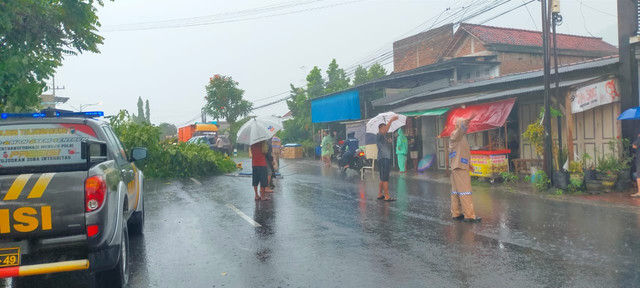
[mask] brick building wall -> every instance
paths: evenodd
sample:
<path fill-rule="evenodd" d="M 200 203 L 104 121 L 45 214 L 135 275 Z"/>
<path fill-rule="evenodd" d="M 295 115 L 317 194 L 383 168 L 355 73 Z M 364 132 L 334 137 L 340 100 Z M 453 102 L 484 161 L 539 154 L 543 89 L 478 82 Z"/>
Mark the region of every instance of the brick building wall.
<path fill-rule="evenodd" d="M 453 38 L 453 25 L 451 24 L 437 28 L 394 42 L 393 46 L 394 68 L 394 72 L 401 72 L 436 63 Z"/>
<path fill-rule="evenodd" d="M 501 76 L 511 74 L 535 70 L 543 69 L 543 54 L 525 53 L 499 52 L 493 52 L 498 55 L 498 60 L 500 63 L 500 72 Z M 585 61 L 593 58 L 588 57 L 570 56 L 564 55 L 559 55 L 559 63 L 560 65 Z M 551 65 L 554 66 L 554 59 L 551 57 Z"/>
<path fill-rule="evenodd" d="M 468 35 L 454 51 L 453 58 L 474 55 L 487 50 L 481 41 L 478 40 Z"/>

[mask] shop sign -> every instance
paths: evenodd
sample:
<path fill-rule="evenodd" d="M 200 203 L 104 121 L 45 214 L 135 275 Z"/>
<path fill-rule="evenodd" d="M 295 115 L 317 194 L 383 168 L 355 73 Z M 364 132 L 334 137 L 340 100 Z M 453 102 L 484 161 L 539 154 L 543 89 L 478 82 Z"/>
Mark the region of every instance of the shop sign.
<path fill-rule="evenodd" d="M 572 107 L 572 112 L 573 114 L 581 112 L 603 105 L 620 101 L 620 97 L 617 79 L 609 79 L 611 80 L 604 81 L 586 86 L 578 89 L 575 92 L 571 97 Z"/>
<path fill-rule="evenodd" d="M 502 172 L 508 172 L 508 157 L 506 154 L 492 155 L 477 155 L 471 154 L 471 164 L 475 170 L 473 172 L 469 171 L 471 176 L 484 177 L 488 177 L 492 178 L 497 176 Z"/>

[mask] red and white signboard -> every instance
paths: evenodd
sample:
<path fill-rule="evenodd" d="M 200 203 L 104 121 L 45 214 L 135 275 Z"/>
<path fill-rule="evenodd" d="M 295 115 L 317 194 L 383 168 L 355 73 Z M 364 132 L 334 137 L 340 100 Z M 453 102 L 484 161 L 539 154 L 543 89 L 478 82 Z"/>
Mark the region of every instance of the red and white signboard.
<path fill-rule="evenodd" d="M 573 114 L 581 112 L 603 105 L 620 101 L 620 97 L 617 78 L 608 80 L 593 84 L 577 89 L 571 99 L 572 103 L 572 112 Z"/>

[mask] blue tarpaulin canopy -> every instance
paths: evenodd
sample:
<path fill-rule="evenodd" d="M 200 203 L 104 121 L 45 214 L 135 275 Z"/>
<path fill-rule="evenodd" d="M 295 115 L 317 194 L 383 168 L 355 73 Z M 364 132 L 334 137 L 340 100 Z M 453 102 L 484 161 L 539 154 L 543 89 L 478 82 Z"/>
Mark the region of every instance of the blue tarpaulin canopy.
<path fill-rule="evenodd" d="M 311 100 L 312 123 L 320 123 L 350 120 L 357 120 L 361 119 L 360 107 L 359 90 L 353 90 L 330 96 Z"/>

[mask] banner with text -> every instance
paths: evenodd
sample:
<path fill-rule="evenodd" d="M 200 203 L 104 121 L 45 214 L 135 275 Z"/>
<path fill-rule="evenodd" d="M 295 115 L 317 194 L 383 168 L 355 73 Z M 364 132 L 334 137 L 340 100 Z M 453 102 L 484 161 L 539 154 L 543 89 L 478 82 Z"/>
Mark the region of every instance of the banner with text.
<path fill-rule="evenodd" d="M 603 105 L 620 101 L 620 97 L 617 79 L 611 79 L 583 87 L 576 90 L 571 99 L 572 105 L 572 114 L 581 112 Z"/>

